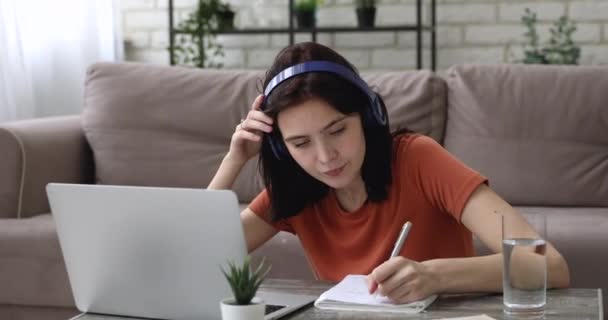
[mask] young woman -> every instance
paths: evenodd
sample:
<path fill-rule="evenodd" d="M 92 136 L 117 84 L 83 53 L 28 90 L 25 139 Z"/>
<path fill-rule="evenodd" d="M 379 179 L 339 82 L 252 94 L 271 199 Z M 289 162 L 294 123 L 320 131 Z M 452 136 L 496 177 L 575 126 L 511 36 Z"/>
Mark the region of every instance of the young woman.
<path fill-rule="evenodd" d="M 338 281 L 348 274 L 367 274 L 370 293 L 378 291 L 396 303 L 405 303 L 421 299 L 432 294 L 446 292 L 502 291 L 501 216 L 514 218 L 522 236 L 535 236 L 536 232 L 521 215 L 489 188 L 485 178 L 453 157 L 431 138 L 403 131 L 391 134 L 383 101 L 358 76 L 354 67 L 335 51 L 316 43 L 301 43 L 286 48 L 278 54 L 264 81 L 265 94 L 256 98 L 248 115 L 235 129 L 229 150 L 208 188 L 213 189 L 229 189 L 245 163 L 258 154 L 266 188 L 241 214 L 248 250 L 253 251 L 281 230 L 292 232 L 298 236 L 317 276 L 322 280 Z M 569 271 L 565 261 L 552 245 L 547 245 L 548 287 L 565 287 L 569 285 Z M 397 257 L 388 258 L 397 237 L 405 221 L 413 223 L 408 239 Z M 496 254 L 475 257 L 472 239 L 473 233 Z"/>

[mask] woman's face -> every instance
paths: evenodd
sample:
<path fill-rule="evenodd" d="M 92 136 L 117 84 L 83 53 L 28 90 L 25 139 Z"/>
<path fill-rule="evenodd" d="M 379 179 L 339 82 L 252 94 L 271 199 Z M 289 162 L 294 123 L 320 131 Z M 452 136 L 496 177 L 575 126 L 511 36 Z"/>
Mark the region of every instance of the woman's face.
<path fill-rule="evenodd" d="M 288 150 L 296 162 L 311 176 L 331 187 L 337 189 L 348 187 L 353 182 L 360 181 L 361 171 L 366 149 L 365 141 L 360 116 L 356 114 L 348 116 L 339 112 L 321 99 L 311 99 L 299 104 L 278 113 L 278 125 Z"/>

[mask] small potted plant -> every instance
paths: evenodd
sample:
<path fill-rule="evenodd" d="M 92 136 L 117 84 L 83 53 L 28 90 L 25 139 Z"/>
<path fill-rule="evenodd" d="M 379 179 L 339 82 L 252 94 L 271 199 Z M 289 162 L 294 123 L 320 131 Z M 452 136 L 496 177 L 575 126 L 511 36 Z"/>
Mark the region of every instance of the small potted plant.
<path fill-rule="evenodd" d="M 558 20 L 553 23 L 553 27 L 550 30 L 550 37 L 546 45 L 542 46 L 539 42 L 539 36 L 536 29 L 537 18 L 537 14 L 526 7 L 524 16 L 520 19 L 527 29 L 525 36 L 527 39 L 527 43 L 524 48 L 524 56 L 523 63 L 532 64 L 566 64 L 577 65 L 580 57 L 581 49 L 573 42 L 573 34 L 577 28 L 575 23 L 565 16 L 561 16 Z"/>
<path fill-rule="evenodd" d="M 222 300 L 220 304 L 222 317 L 223 320 L 263 320 L 265 313 L 265 302 L 260 298 L 255 296 L 260 285 L 267 275 L 270 270 L 270 266 L 265 267 L 265 259 L 263 259 L 255 271 L 250 271 L 250 258 L 248 255 L 244 260 L 242 265 L 237 265 L 232 261 L 228 261 L 229 270 L 220 269 L 229 283 L 234 296 Z"/>
<path fill-rule="evenodd" d="M 296 0 L 294 4 L 294 11 L 296 18 L 298 28 L 314 28 L 316 24 L 316 15 L 317 7 L 322 4 L 322 0 Z"/>
<path fill-rule="evenodd" d="M 376 0 L 356 0 L 356 12 L 358 24 L 359 28 L 370 28 L 374 27 L 375 23 L 376 9 Z"/>
<path fill-rule="evenodd" d="M 215 62 L 215 58 L 224 56 L 223 46 L 217 39 L 217 35 L 218 31 L 224 31 L 233 29 L 235 12 L 230 5 L 219 0 L 198 0 L 195 11 L 189 13 L 188 17 L 178 24 L 177 29 L 180 33 L 176 38 L 176 42 L 174 46 L 174 57 L 172 63 L 184 66 L 193 66 L 201 68 L 214 67 L 223 67 L 222 63 Z"/>
<path fill-rule="evenodd" d="M 217 15 L 218 23 L 218 30 L 225 31 L 234 29 L 234 22 L 235 12 L 232 8 L 229 3 L 220 3 L 218 7 Z"/>

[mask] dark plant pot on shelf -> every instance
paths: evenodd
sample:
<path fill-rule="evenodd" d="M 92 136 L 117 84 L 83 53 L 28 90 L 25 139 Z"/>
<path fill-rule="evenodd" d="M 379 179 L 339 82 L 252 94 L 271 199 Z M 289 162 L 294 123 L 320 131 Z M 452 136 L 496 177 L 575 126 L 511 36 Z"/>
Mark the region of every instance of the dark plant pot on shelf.
<path fill-rule="evenodd" d="M 315 27 L 316 23 L 315 11 L 296 11 L 295 14 L 297 23 L 297 27 L 303 29 L 310 29 Z"/>
<path fill-rule="evenodd" d="M 234 29 L 234 22 L 235 12 L 231 11 L 221 11 L 223 12 L 218 12 L 218 29 L 223 31 L 232 30 Z"/>
<path fill-rule="evenodd" d="M 362 8 L 356 8 L 356 12 L 358 24 L 359 27 L 364 28 L 370 28 L 374 27 L 375 23 L 376 9 L 375 7 L 364 7 Z"/>

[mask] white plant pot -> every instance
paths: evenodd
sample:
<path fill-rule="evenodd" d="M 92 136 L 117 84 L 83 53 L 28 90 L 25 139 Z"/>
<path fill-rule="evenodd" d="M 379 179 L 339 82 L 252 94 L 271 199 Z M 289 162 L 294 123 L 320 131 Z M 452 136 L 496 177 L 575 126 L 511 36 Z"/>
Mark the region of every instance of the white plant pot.
<path fill-rule="evenodd" d="M 249 305 L 235 305 L 235 299 L 232 297 L 221 300 L 220 304 L 221 310 L 222 320 L 263 320 L 265 313 L 265 303 L 261 298 L 255 297 Z"/>

